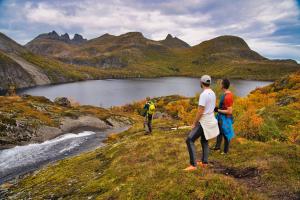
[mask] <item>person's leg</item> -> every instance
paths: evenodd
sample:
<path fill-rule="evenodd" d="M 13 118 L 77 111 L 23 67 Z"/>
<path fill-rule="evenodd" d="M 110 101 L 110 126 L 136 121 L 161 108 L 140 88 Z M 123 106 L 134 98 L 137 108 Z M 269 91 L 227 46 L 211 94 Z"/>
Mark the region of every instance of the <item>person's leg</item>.
<path fill-rule="evenodd" d="M 229 151 L 229 146 L 230 142 L 224 134 L 224 153 L 228 153 Z"/>
<path fill-rule="evenodd" d="M 213 150 L 219 150 L 221 147 L 222 140 L 223 136 L 222 137 L 221 131 L 220 133 L 217 137 L 215 147 L 214 146 Z"/>
<path fill-rule="evenodd" d="M 201 126 L 200 127 L 200 123 L 198 126 L 193 129 L 192 130 L 189 134 L 186 140 L 186 142 L 189 154 L 190 159 L 190 163 L 191 165 L 196 167 L 197 163 L 196 165 L 196 152 L 194 143 L 196 139 L 198 139 L 200 136 L 200 132 L 199 130 Z"/>
<path fill-rule="evenodd" d="M 148 124 L 149 132 L 152 133 L 152 115 L 148 114 Z"/>
<path fill-rule="evenodd" d="M 201 140 L 202 152 L 202 162 L 203 164 L 207 164 L 208 162 L 209 148 L 208 144 L 208 140 L 206 140 L 204 133 L 204 132 L 201 126 L 199 127 L 201 127 L 199 132 L 200 132 L 201 137 L 200 142 Z"/>
<path fill-rule="evenodd" d="M 218 150 L 222 147 L 221 146 L 223 135 L 221 125 L 222 124 L 218 123 L 220 133 L 217 137 L 215 147 L 214 146 L 213 150 Z"/>

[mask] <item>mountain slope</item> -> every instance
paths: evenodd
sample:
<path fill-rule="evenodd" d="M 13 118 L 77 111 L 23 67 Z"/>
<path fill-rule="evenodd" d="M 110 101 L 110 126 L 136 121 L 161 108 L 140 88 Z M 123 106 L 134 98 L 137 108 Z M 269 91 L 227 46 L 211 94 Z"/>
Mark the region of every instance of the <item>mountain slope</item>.
<path fill-rule="evenodd" d="M 182 170 L 190 163 L 185 142 L 189 129 L 171 129 L 180 126 L 187 122 L 191 123 L 197 110 L 197 97 L 191 98 L 186 98 L 178 96 L 159 97 L 155 99 L 158 111 L 163 113 L 165 117 L 155 118 L 153 122 L 153 134 L 145 135 L 143 124 L 143 117 L 135 114 L 142 109 L 144 102 L 138 102 L 112 110 L 129 115 L 136 120 L 134 126 L 129 130 L 118 135 L 114 134 L 109 137 L 105 147 L 67 159 L 46 167 L 31 175 L 27 176 L 10 189 L 9 196 L 13 199 L 27 199 L 32 198 L 43 199 L 52 198 L 89 199 L 205 199 L 263 199 L 282 200 L 299 199 L 300 136 L 299 131 L 299 117 L 300 73 L 296 73 L 277 81 L 271 85 L 254 91 L 248 97 L 237 99 L 234 108 L 236 137 L 231 141 L 230 151 L 227 155 L 223 155 L 218 151 L 211 151 L 209 157 L 209 166 L 204 169 L 200 167 L 194 172 L 186 172 Z M 214 141 L 208 141 L 213 147 Z"/>
<path fill-rule="evenodd" d="M 249 79 L 273 80 L 289 73 L 299 70 L 299 64 L 291 60 L 271 60 L 267 59 L 250 49 L 244 40 L 235 36 L 222 36 L 203 42 L 196 46 L 190 47 L 180 39 L 168 35 L 166 39 L 161 41 L 156 41 L 145 38 L 142 33 L 136 32 L 131 32 L 116 36 L 105 34 L 95 39 L 87 40 L 77 34 L 72 40 L 67 33 L 60 36 L 55 32 L 40 35 L 23 47 L 3 34 L 0 34 L 0 47 L 1 53 L 10 58 L 10 62 L 17 66 L 22 67 L 18 73 L 24 73 L 24 77 L 29 76 L 31 81 L 19 78 L 19 76 L 10 75 L 12 76 L 10 84 L 16 84 L 18 88 L 36 85 L 42 85 L 52 83 L 59 83 L 82 80 L 108 78 L 150 77 L 173 76 L 200 76 L 204 74 L 209 74 L 214 77 L 223 77 Z M 0 87 L 6 89 L 8 82 L 3 81 Z M 1 73 L 3 80 L 7 78 Z M 0 62 L 5 63 L 5 60 L 0 60 Z M 5 67 L 1 64 L 0 69 Z M 4 59 L 4 55 L 0 58 Z"/>
<path fill-rule="evenodd" d="M 10 85 L 14 85 L 18 88 L 22 88 L 34 86 L 39 85 L 44 85 L 54 83 L 59 83 L 82 80 L 101 78 L 109 77 L 109 74 L 91 67 L 80 67 L 69 65 L 45 56 L 40 56 L 35 54 L 31 52 L 8 37 L 1 33 L 0 34 L 0 80 L 1 78 L 0 86 L 1 90 L 7 89 Z M 79 42 L 75 38 L 71 42 L 73 43 Z"/>
<path fill-rule="evenodd" d="M 43 55 L 47 55 L 66 63 L 87 66 L 91 66 L 106 69 L 115 68 L 121 71 L 131 71 L 144 76 L 149 76 L 148 74 L 155 76 L 183 75 L 188 76 L 199 76 L 204 73 L 208 73 L 216 77 L 226 76 L 234 78 L 261 79 L 273 80 L 276 78 L 299 69 L 299 65 L 293 61 L 270 60 L 265 58 L 249 48 L 246 42 L 241 38 L 234 36 L 221 36 L 201 43 L 191 47 L 183 41 L 169 34 L 165 40 L 156 41 L 145 38 L 142 33 L 136 32 L 130 32 L 118 36 L 114 36 L 109 34 L 105 34 L 97 38 L 89 40 L 76 46 L 59 40 L 54 42 L 50 39 L 40 42 L 35 39 L 25 46 L 34 52 Z M 52 52 L 46 49 L 38 50 L 41 45 L 51 46 Z M 269 69 L 275 73 L 268 73 Z M 59 45 L 54 45 L 59 41 Z"/>
<path fill-rule="evenodd" d="M 14 85 L 18 88 L 30 87 L 35 85 L 35 83 L 33 79 L 27 71 L 23 69 L 23 67 L 6 55 L 0 51 L 0 80 L 1 78 L 0 86 L 0 90 L 2 90 L 7 89 L 10 85 Z"/>
<path fill-rule="evenodd" d="M 45 74 L 39 69 L 31 63 L 30 63 L 21 57 L 16 55 L 10 55 L 10 58 L 19 64 L 23 69 L 29 73 L 34 81 L 37 85 L 41 85 L 50 84 L 51 82 L 49 78 L 48 78 L 46 74 Z"/>
<path fill-rule="evenodd" d="M 29 50 L 27 50 L 22 46 L 10 38 L 8 37 L 4 34 L 0 32 L 0 50 L 7 53 L 13 53 L 18 54 L 25 53 Z"/>

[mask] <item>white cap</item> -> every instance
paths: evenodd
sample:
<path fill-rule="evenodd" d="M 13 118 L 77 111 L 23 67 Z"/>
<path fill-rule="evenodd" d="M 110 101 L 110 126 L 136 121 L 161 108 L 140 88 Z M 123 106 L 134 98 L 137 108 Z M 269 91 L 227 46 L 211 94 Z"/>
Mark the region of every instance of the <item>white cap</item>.
<path fill-rule="evenodd" d="M 209 84 L 210 86 L 211 82 L 211 77 L 208 75 L 203 75 L 201 78 L 201 82 L 207 84 Z"/>

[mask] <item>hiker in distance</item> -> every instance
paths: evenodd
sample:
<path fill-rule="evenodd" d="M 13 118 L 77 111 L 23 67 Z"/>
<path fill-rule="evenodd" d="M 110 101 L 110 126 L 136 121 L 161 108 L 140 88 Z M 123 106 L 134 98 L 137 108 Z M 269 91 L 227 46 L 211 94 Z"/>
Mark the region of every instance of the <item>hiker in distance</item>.
<path fill-rule="evenodd" d="M 144 106 L 144 115 L 145 119 L 144 126 L 147 134 L 151 134 L 152 132 L 152 123 L 153 115 L 155 111 L 155 106 L 154 102 L 149 98 L 151 97 L 147 97 L 146 100 L 146 102 Z"/>
<path fill-rule="evenodd" d="M 229 148 L 230 140 L 234 137 L 233 122 L 233 118 L 232 114 L 233 108 L 233 94 L 229 89 L 230 85 L 230 81 L 227 79 L 223 79 L 221 85 L 221 87 L 223 91 L 223 93 L 220 100 L 219 106 L 215 108 L 215 112 L 217 112 L 217 118 L 220 131 L 220 133 L 217 138 L 215 146 L 212 150 L 220 150 L 221 148 L 222 139 L 224 138 L 224 150 L 221 154 L 226 154 L 229 152 Z"/>
<path fill-rule="evenodd" d="M 208 140 L 217 137 L 219 133 L 218 123 L 215 117 L 214 112 L 215 107 L 216 103 L 216 96 L 214 92 L 210 87 L 211 83 L 211 77 L 207 75 L 203 75 L 201 78 L 200 83 L 203 90 L 199 98 L 198 111 L 195 118 L 194 122 L 192 126 L 192 129 L 187 138 L 186 141 L 190 159 L 190 166 L 189 166 L 183 170 L 188 171 L 192 171 L 197 169 L 197 166 L 206 167 L 208 163 L 208 157 L 209 151 Z M 196 161 L 196 152 L 194 142 L 199 138 L 200 138 L 202 149 L 202 157 L 201 161 Z"/>

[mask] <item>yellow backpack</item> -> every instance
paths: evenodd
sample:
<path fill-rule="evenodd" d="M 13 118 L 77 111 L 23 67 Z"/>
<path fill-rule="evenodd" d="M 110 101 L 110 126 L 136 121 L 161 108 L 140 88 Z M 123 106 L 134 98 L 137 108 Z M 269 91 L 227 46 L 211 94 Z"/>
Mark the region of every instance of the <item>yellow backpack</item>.
<path fill-rule="evenodd" d="M 149 114 L 153 115 L 155 111 L 155 106 L 153 102 L 150 102 L 148 113 Z"/>

